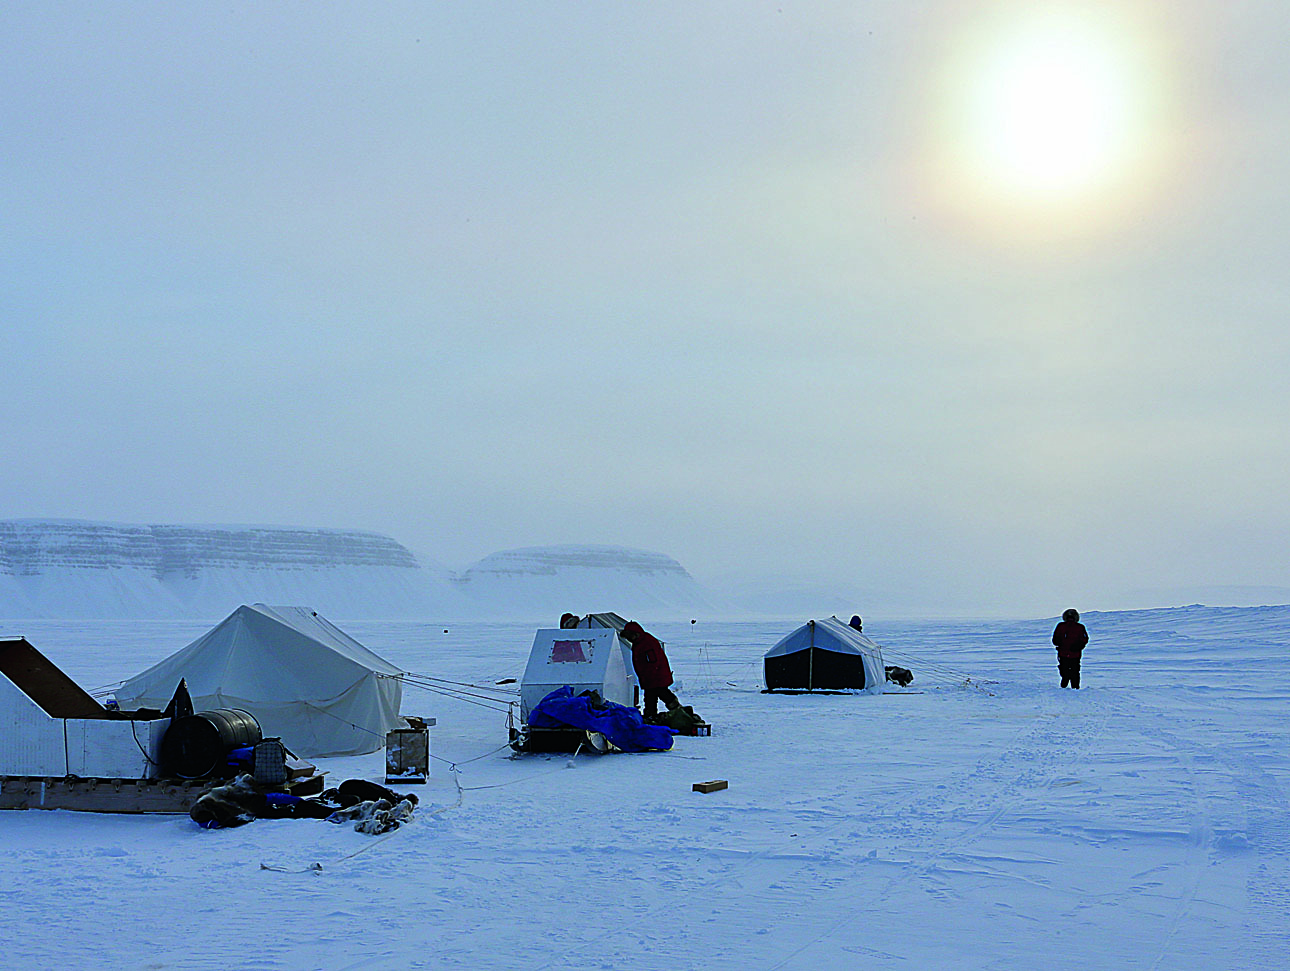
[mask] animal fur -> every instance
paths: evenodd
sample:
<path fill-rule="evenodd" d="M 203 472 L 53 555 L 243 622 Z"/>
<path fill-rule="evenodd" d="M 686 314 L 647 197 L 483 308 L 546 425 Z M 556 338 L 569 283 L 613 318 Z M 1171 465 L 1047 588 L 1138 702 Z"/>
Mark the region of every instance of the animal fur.
<path fill-rule="evenodd" d="M 885 669 L 886 680 L 897 684 L 902 687 L 908 686 L 914 679 L 912 672 L 908 669 L 897 666 L 887 666 Z"/>

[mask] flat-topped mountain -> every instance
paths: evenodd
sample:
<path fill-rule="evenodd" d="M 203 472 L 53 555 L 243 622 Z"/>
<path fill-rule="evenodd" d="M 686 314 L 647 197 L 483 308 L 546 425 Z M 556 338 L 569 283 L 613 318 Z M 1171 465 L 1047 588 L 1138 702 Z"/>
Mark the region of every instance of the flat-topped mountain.
<path fill-rule="evenodd" d="M 420 567 L 412 553 L 389 537 L 367 532 L 263 526 L 200 526 L 116 524 L 69 520 L 16 520 L 0 522 L 0 572 L 21 576 L 34 576 L 51 567 L 100 568 L 130 567 L 149 570 L 159 578 L 195 575 L 210 567 L 251 567 L 298 565 Z"/>
<path fill-rule="evenodd" d="M 388 536 L 361 531 L 260 526 L 211 525 L 207 526 L 143 525 L 60 520 L 0 520 L 0 613 L 15 617 L 93 618 L 140 617 L 221 617 L 244 602 L 302 603 L 336 616 L 373 619 L 434 616 L 461 599 L 443 570 L 423 566 L 411 552 Z"/>
<path fill-rule="evenodd" d="M 711 607 L 707 596 L 698 583 L 675 559 L 660 553 L 622 547 L 589 545 L 532 547 L 496 552 L 475 563 L 454 581 L 458 588 L 492 616 L 531 616 L 569 612 L 582 614 L 605 610 L 642 614 Z"/>
<path fill-rule="evenodd" d="M 299 604 L 341 619 L 406 619 L 516 617 L 557 619 L 565 609 L 583 613 L 600 610 L 679 613 L 708 605 L 704 592 L 679 563 L 663 554 L 610 546 L 561 546 L 511 550 L 492 554 L 460 574 L 419 559 L 399 542 L 382 534 L 353 530 L 270 526 L 130 524 L 64 520 L 0 520 L 0 616 L 16 618 L 220 618 L 243 603 Z"/>

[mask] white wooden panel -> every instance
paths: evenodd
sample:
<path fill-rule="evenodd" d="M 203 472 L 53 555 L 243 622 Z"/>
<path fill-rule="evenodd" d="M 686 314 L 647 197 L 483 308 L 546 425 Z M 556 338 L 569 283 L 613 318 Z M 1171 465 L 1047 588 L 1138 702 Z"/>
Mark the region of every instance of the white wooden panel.
<path fill-rule="evenodd" d="M 68 773 L 62 720 L 51 717 L 26 694 L 4 675 L 0 675 L 0 775 L 62 777 Z"/>
<path fill-rule="evenodd" d="M 156 777 L 160 736 L 169 722 L 168 718 L 145 721 L 89 719 L 67 719 L 66 724 L 69 774 L 87 778 L 111 778 L 142 779 Z"/>

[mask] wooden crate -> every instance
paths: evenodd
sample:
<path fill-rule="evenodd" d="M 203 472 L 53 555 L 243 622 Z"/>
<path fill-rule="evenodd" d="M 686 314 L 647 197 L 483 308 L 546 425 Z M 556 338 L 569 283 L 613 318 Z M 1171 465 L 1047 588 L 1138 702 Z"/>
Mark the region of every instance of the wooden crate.
<path fill-rule="evenodd" d="M 430 749 L 429 728 L 408 728 L 393 729 L 386 735 L 386 785 L 405 784 L 425 784 L 430 773 Z"/>

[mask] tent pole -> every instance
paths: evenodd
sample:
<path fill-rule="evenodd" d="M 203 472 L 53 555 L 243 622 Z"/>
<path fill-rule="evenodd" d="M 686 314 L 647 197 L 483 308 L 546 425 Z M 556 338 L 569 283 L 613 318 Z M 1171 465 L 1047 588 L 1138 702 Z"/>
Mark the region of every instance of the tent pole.
<path fill-rule="evenodd" d="M 810 630 L 808 653 L 808 690 L 813 690 L 813 671 L 814 647 L 815 621 L 811 620 L 808 625 Z"/>

